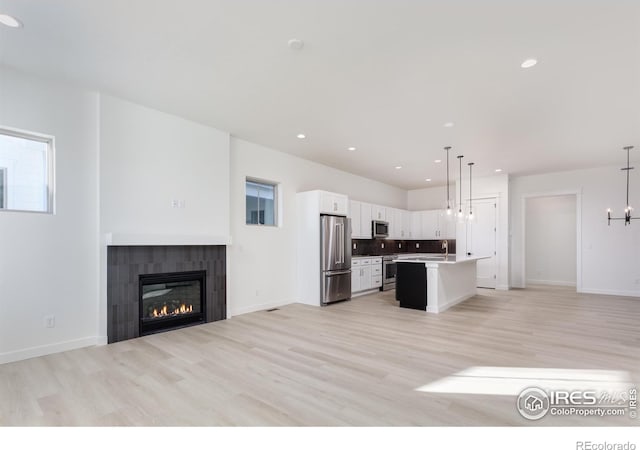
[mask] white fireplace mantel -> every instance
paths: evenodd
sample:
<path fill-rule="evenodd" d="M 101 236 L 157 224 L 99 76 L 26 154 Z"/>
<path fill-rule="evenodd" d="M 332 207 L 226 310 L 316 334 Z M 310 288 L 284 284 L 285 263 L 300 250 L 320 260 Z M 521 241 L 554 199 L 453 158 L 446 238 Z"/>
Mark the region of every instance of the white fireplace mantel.
<path fill-rule="evenodd" d="M 158 235 L 150 234 L 118 233 L 105 233 L 103 236 L 103 245 L 108 246 L 173 246 L 196 245 L 231 245 L 232 240 L 230 236 L 198 235 L 169 235 L 162 234 Z"/>

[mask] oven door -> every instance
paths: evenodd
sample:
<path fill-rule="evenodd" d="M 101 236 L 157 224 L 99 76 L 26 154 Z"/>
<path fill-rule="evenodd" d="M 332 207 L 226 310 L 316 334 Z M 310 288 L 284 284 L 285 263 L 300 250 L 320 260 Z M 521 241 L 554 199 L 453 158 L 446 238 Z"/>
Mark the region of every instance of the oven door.
<path fill-rule="evenodd" d="M 387 290 L 395 288 L 396 278 L 396 269 L 397 267 L 395 262 L 391 261 L 383 261 L 383 290 Z"/>

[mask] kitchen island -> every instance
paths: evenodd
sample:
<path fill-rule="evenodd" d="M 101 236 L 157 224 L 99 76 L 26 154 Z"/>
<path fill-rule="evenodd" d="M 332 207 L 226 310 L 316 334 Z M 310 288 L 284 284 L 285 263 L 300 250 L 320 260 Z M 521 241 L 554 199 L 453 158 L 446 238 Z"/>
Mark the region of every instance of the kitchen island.
<path fill-rule="evenodd" d="M 472 297 L 476 294 L 477 274 L 476 261 L 489 257 L 464 256 L 436 254 L 418 256 L 414 255 L 399 258 L 394 261 L 397 267 L 396 290 L 396 298 L 400 303 L 401 307 L 424 310 L 431 313 L 440 313 L 453 306 Z"/>

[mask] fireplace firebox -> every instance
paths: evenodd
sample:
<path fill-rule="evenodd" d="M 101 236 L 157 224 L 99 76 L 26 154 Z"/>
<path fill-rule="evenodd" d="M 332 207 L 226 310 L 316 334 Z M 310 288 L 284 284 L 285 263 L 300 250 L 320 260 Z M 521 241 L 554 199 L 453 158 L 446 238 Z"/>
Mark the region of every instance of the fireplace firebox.
<path fill-rule="evenodd" d="M 205 285 L 206 271 L 194 271 L 192 272 L 183 272 L 139 275 L 140 334 L 141 336 L 197 324 L 204 323 L 206 318 Z"/>

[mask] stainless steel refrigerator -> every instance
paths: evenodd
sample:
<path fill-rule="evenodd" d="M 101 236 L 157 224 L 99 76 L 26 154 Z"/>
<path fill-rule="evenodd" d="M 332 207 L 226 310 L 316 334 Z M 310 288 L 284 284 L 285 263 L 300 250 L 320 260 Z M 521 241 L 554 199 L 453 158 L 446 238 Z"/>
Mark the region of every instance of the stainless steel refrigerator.
<path fill-rule="evenodd" d="M 351 295 L 351 227 L 350 218 L 327 215 L 321 215 L 321 304 L 326 305 L 333 302 L 350 299 Z"/>

